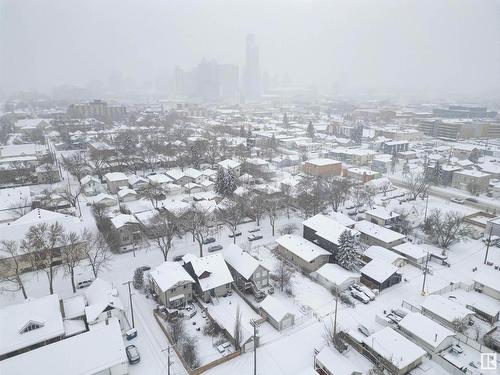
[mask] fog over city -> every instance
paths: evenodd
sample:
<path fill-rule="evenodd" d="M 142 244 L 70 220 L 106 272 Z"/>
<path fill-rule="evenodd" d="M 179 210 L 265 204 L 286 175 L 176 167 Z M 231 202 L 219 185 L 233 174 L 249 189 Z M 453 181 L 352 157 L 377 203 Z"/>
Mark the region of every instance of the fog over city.
<path fill-rule="evenodd" d="M 176 65 L 188 71 L 205 59 L 222 64 L 234 64 L 240 67 L 240 76 L 245 62 L 245 43 L 247 35 L 253 34 L 260 53 L 260 69 L 276 87 L 314 87 L 320 90 L 342 94 L 381 92 L 396 96 L 402 92 L 424 97 L 437 96 L 480 98 L 498 94 L 500 83 L 500 7 L 498 1 L 379 0 L 327 1 L 303 0 L 245 1 L 223 0 L 208 1 L 118 0 L 63 1 L 57 0 L 1 0 L 0 5 L 0 74 L 1 92 L 5 95 L 20 91 L 34 90 L 50 94 L 55 86 L 74 85 L 83 87 L 107 85 L 112 77 L 120 77 L 132 87 L 160 96 L 170 95 L 173 72 Z"/>

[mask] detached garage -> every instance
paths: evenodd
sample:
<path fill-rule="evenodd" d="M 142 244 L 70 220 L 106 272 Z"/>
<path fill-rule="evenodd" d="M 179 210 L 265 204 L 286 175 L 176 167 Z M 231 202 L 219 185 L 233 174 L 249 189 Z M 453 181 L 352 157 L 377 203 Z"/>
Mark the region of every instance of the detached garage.
<path fill-rule="evenodd" d="M 276 298 L 272 296 L 268 295 L 260 304 L 260 313 L 263 317 L 267 319 L 270 324 L 278 330 L 282 330 L 294 325 L 295 316 L 287 310 L 286 306 Z"/>

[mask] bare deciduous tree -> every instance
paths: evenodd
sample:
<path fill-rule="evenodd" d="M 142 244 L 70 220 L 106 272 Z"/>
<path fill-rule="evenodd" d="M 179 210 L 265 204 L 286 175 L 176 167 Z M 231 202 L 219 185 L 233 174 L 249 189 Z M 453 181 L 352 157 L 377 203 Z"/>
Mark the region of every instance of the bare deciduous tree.
<path fill-rule="evenodd" d="M 21 251 L 29 258 L 33 268 L 41 270 L 46 274 L 49 284 L 49 293 L 54 295 L 53 283 L 57 268 L 55 263 L 60 254 L 60 248 L 63 244 L 64 232 L 62 225 L 57 222 L 49 225 L 45 223 L 35 225 L 30 227 L 24 238 L 21 242 Z"/>
<path fill-rule="evenodd" d="M 161 185 L 154 182 L 150 182 L 140 189 L 138 196 L 143 199 L 149 200 L 152 206 L 158 211 L 159 205 L 159 201 L 164 198 L 164 191 Z"/>
<path fill-rule="evenodd" d="M 181 227 L 186 231 L 191 233 L 193 240 L 193 242 L 197 242 L 199 246 L 200 257 L 204 256 L 203 255 L 203 245 L 206 239 L 211 236 L 215 235 L 217 231 L 216 226 L 211 226 L 210 220 L 211 218 L 211 214 L 209 211 L 205 210 L 193 205 L 191 209 L 187 213 L 183 215 L 181 223 Z"/>
<path fill-rule="evenodd" d="M 2 260 L 0 263 L 0 274 L 5 275 L 0 278 L 4 285 L 1 290 L 13 292 L 21 290 L 24 298 L 28 298 L 22 278 L 22 271 L 20 262 L 18 258 L 20 254 L 16 241 L 1 240 L 0 243 L 0 252 Z"/>
<path fill-rule="evenodd" d="M 288 223 L 284 225 L 283 225 L 280 230 L 280 234 L 284 235 L 287 234 L 292 234 L 296 232 L 298 228 L 296 224 L 294 223 Z"/>
<path fill-rule="evenodd" d="M 424 223 L 424 230 L 429 237 L 441 247 L 443 255 L 447 252 L 446 251 L 453 242 L 462 240 L 468 236 L 471 232 L 470 226 L 466 223 L 463 215 L 455 211 L 449 211 L 445 213 L 438 209 L 433 209 Z"/>
<path fill-rule="evenodd" d="M 81 262 L 84 257 L 84 253 L 83 248 L 84 246 L 82 238 L 75 232 L 71 232 L 68 234 L 63 235 L 63 241 L 65 245 L 61 250 L 61 257 L 65 275 L 70 277 L 71 284 L 73 293 L 76 293 L 75 276 L 75 269 Z"/>
<path fill-rule="evenodd" d="M 276 280 L 281 291 L 283 291 L 291 286 L 291 281 L 293 277 L 294 273 L 294 269 L 286 264 L 283 260 L 278 260 L 274 269 L 274 276 Z"/>
<path fill-rule="evenodd" d="M 82 153 L 78 152 L 66 157 L 62 156 L 62 164 L 65 169 L 71 174 L 77 178 L 79 184 L 81 184 L 81 180 L 84 176 L 85 171 L 88 167 L 87 161 Z"/>
<path fill-rule="evenodd" d="M 233 237 L 233 243 L 236 244 L 236 234 L 238 229 L 238 225 L 240 224 L 244 217 L 244 210 L 242 204 L 236 201 L 232 201 L 231 205 L 224 209 L 219 209 L 217 212 L 217 219 L 225 225 L 230 231 Z"/>
<path fill-rule="evenodd" d="M 180 229 L 176 219 L 171 215 L 167 213 L 160 213 L 153 218 L 149 223 L 148 227 L 151 232 L 154 241 L 158 247 L 162 254 L 165 261 L 167 261 L 168 254 L 172 247 L 172 244 L 174 237 L 180 233 Z"/>
<path fill-rule="evenodd" d="M 84 256 L 88 261 L 93 273 L 94 277 L 97 277 L 99 273 L 102 269 L 106 267 L 111 258 L 111 254 L 105 237 L 102 233 L 98 232 L 94 234 L 87 230 L 85 230 L 82 235 L 85 242 L 83 248 Z"/>
<path fill-rule="evenodd" d="M 266 202 L 267 210 L 266 210 L 269 220 L 270 225 L 272 229 L 272 236 L 276 235 L 275 234 L 275 231 L 276 221 L 279 216 L 279 207 L 280 205 L 278 201 L 274 200 L 267 200 Z"/>
<path fill-rule="evenodd" d="M 332 208 L 336 213 L 340 205 L 345 202 L 351 188 L 352 184 L 348 179 L 340 177 L 333 177 L 325 180 L 325 188 L 326 192 L 325 197 L 328 202 L 332 207 Z"/>
<path fill-rule="evenodd" d="M 419 196 L 424 197 L 427 192 L 429 188 L 429 184 L 424 172 L 408 172 L 405 177 L 404 181 L 412 199 L 412 200 L 416 200 Z"/>

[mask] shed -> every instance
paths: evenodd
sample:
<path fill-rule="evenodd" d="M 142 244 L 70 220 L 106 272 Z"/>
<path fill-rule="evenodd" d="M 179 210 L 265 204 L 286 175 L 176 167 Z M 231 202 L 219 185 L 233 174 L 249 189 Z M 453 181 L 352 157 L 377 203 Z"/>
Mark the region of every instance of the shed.
<path fill-rule="evenodd" d="M 371 288 L 376 288 L 380 290 L 380 291 L 387 288 L 400 282 L 402 278 L 398 272 L 398 267 L 395 266 L 387 262 L 379 260 L 372 260 L 360 270 L 361 274 L 360 282 L 364 284 Z"/>
<path fill-rule="evenodd" d="M 286 306 L 280 301 L 275 297 L 268 295 L 260 304 L 260 314 L 268 320 L 271 325 L 275 328 L 280 331 L 286 328 L 288 328 L 294 325 L 295 315 L 289 312 Z"/>

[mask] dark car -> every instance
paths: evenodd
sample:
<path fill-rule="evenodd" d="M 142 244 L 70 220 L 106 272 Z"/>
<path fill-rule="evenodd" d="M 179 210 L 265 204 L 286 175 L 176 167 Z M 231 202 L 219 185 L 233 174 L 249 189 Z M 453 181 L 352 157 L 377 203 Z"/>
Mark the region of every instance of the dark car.
<path fill-rule="evenodd" d="M 208 244 L 215 242 L 217 240 L 213 237 L 209 237 L 205 239 L 204 239 L 202 243 L 205 245 Z"/>
<path fill-rule="evenodd" d="M 214 246 L 209 246 L 208 248 L 208 252 L 212 252 L 224 249 L 222 245 L 212 245 Z"/>
<path fill-rule="evenodd" d="M 140 268 L 143 272 L 151 270 L 151 267 L 147 265 L 142 266 L 138 267 L 139 270 Z"/>
<path fill-rule="evenodd" d="M 182 261 L 183 255 L 178 255 L 174 257 L 173 256 L 173 261 L 176 262 Z"/>
<path fill-rule="evenodd" d="M 238 231 L 237 232 L 229 234 L 229 238 L 237 237 L 242 235 L 242 232 Z"/>
<path fill-rule="evenodd" d="M 140 362 L 140 355 L 138 350 L 135 345 L 130 345 L 126 347 L 126 353 L 128 360 L 130 364 L 135 364 Z"/>
<path fill-rule="evenodd" d="M 478 200 L 474 198 L 467 198 L 464 200 L 472 203 L 478 203 Z"/>

